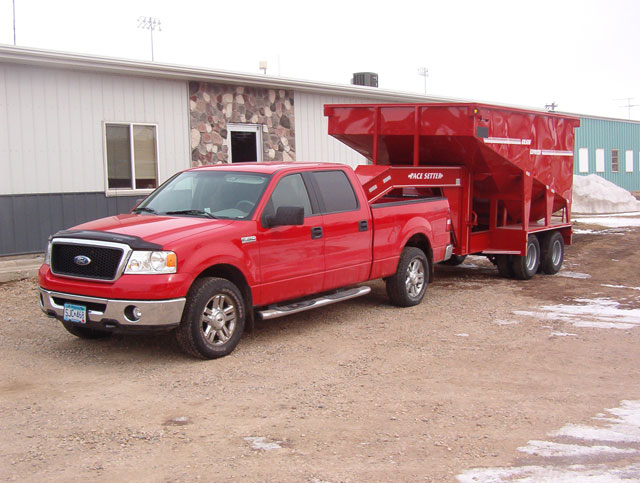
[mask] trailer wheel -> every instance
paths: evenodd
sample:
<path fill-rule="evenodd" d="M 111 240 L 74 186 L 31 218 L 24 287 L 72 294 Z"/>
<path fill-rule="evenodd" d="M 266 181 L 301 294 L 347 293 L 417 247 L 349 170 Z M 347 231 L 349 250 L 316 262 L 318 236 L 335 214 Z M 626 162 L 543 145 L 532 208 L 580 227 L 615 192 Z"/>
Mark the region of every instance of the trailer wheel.
<path fill-rule="evenodd" d="M 512 256 L 512 265 L 515 278 L 521 280 L 527 280 L 533 277 L 537 271 L 540 264 L 540 246 L 537 237 L 534 235 L 530 235 L 528 239 L 527 246 L 526 255 L 522 256 Z"/>
<path fill-rule="evenodd" d="M 237 345 L 244 331 L 245 317 L 245 308 L 243 299 L 237 287 L 228 280 L 214 277 L 198 279 L 193 285 L 189 291 L 180 326 L 176 330 L 176 338 L 183 351 L 198 358 L 207 359 L 213 359 L 225 356 L 232 352 Z"/>
<path fill-rule="evenodd" d="M 106 338 L 111 336 L 113 334 L 109 331 L 105 331 L 81 326 L 76 323 L 70 322 L 61 322 L 64 327 L 68 332 L 77 337 L 82 339 L 91 340 Z"/>
<path fill-rule="evenodd" d="M 498 271 L 501 276 L 505 278 L 514 278 L 514 272 L 512 260 L 510 255 L 495 255 L 495 264 L 497 265 Z"/>
<path fill-rule="evenodd" d="M 392 303 L 397 306 L 406 307 L 417 305 L 422 301 L 425 295 L 429 279 L 429 263 L 423 251 L 418 248 L 412 247 L 405 247 L 401 254 L 395 274 L 386 280 L 386 287 L 387 293 Z"/>
<path fill-rule="evenodd" d="M 541 259 L 541 267 L 543 272 L 549 275 L 555 275 L 562 267 L 564 255 L 564 241 L 562 235 L 557 231 L 550 233 L 542 240 L 541 249 L 542 256 Z"/>
<path fill-rule="evenodd" d="M 452 266 L 456 266 L 462 264 L 466 258 L 466 255 L 452 255 L 449 259 L 441 263 Z"/>

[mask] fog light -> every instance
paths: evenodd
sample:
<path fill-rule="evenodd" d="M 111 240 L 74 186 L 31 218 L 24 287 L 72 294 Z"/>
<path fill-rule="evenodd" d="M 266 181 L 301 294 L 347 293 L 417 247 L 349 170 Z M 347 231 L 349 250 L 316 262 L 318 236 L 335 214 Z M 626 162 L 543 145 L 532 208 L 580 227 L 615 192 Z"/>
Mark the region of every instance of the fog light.
<path fill-rule="evenodd" d="M 130 305 L 125 308 L 124 313 L 125 317 L 131 322 L 135 322 L 139 321 L 142 316 L 142 312 L 140 308 L 139 307 Z"/>

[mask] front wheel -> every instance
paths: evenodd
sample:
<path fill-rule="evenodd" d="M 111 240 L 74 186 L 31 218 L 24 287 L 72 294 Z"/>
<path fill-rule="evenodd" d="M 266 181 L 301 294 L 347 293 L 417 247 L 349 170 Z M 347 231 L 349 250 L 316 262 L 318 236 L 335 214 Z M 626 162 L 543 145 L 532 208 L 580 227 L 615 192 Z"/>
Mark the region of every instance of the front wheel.
<path fill-rule="evenodd" d="M 397 306 L 406 307 L 417 305 L 422 301 L 425 295 L 429 278 L 429 263 L 423 251 L 418 248 L 412 247 L 405 247 L 401 254 L 395 274 L 386 280 L 386 287 L 387 293 L 392 303 Z"/>
<path fill-rule="evenodd" d="M 212 359 L 226 356 L 234 350 L 238 343 L 244 330 L 245 318 L 245 308 L 243 299 L 237 287 L 226 279 L 212 278 L 200 278 L 193 285 L 189 291 L 181 323 L 176 332 L 176 337 L 179 345 L 186 353 L 202 359 Z"/>

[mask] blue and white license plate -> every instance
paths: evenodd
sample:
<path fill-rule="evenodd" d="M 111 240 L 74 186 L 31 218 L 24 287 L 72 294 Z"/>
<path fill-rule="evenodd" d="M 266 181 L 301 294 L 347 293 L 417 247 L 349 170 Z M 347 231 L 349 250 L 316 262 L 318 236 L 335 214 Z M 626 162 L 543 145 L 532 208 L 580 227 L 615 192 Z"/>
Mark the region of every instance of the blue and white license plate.
<path fill-rule="evenodd" d="M 86 322 L 86 308 L 87 307 L 68 303 L 64 303 L 64 307 L 63 320 L 65 321 L 83 324 L 87 323 Z"/>

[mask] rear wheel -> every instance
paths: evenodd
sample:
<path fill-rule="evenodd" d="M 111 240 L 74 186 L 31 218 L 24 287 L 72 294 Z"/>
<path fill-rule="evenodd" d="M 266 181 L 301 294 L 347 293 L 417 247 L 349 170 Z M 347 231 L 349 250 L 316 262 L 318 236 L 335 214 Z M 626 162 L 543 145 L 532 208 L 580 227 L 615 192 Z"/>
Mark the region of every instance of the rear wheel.
<path fill-rule="evenodd" d="M 564 241 L 560 232 L 556 231 L 550 233 L 542 240 L 541 251 L 541 267 L 543 272 L 550 275 L 556 274 L 562 267 L 564 255 Z"/>
<path fill-rule="evenodd" d="M 527 280 L 533 277 L 539 268 L 540 262 L 540 246 L 537 237 L 534 235 L 530 235 L 527 242 L 527 246 L 526 255 L 522 256 L 512 256 L 512 265 L 515 278 L 521 280 Z"/>
<path fill-rule="evenodd" d="M 82 339 L 92 340 L 104 338 L 111 336 L 111 332 L 94 329 L 82 326 L 76 323 L 68 322 L 62 322 L 62 324 L 67 331 L 73 335 Z"/>
<path fill-rule="evenodd" d="M 429 279 L 429 263 L 423 251 L 415 247 L 405 247 L 401 254 L 395 274 L 386 280 L 386 287 L 387 293 L 392 303 L 397 306 L 406 307 L 417 305 L 423 300 L 427 287 Z"/>
<path fill-rule="evenodd" d="M 204 359 L 212 359 L 225 356 L 232 352 L 237 345 L 244 331 L 245 317 L 245 308 L 243 299 L 237 287 L 226 279 L 216 278 L 203 278 L 196 281 L 190 289 L 180 325 L 176 331 L 176 338 L 181 348 L 188 354 Z"/>

